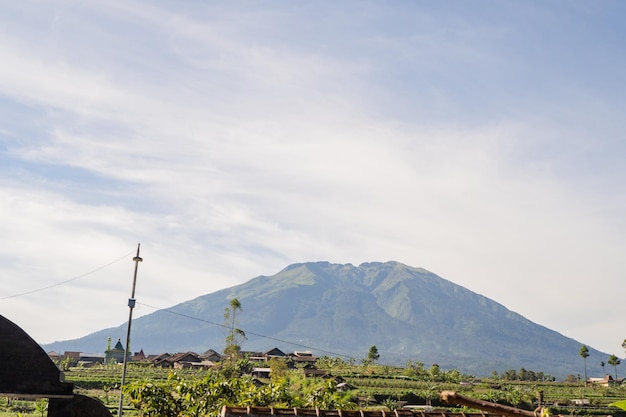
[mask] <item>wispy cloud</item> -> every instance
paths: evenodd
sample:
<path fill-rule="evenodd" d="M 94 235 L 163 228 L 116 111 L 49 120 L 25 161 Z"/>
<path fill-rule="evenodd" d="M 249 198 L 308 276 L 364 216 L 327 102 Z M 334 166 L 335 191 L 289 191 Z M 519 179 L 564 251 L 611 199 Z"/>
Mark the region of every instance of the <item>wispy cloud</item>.
<path fill-rule="evenodd" d="M 139 289 L 147 304 L 166 306 L 264 274 L 272 274 L 292 262 L 316 260 L 350 263 L 391 259 L 426 268 L 468 288 L 488 296 L 534 320 L 600 349 L 615 350 L 610 330 L 615 324 L 605 312 L 591 315 L 585 305 L 602 305 L 612 318 L 623 314 L 617 295 L 624 263 L 618 249 L 624 245 L 623 93 L 623 29 L 610 19 L 613 2 L 590 10 L 584 3 L 551 4 L 506 2 L 467 8 L 464 4 L 282 3 L 267 5 L 221 3 L 173 5 L 138 1 L 30 3 L 26 1 L 4 6 L 0 28 L 0 58 L 12 64 L 0 66 L 0 173 L 0 213 L 6 221 L 1 225 L 0 274 L 14 279 L 2 281 L 0 298 L 71 278 L 118 258 L 140 241 L 145 252 Z M 131 266 L 123 261 L 61 288 L 0 302 L 0 312 L 21 323 L 41 342 L 77 336 L 124 321 Z M 21 314 L 28 309 L 47 319 L 42 326 Z"/>

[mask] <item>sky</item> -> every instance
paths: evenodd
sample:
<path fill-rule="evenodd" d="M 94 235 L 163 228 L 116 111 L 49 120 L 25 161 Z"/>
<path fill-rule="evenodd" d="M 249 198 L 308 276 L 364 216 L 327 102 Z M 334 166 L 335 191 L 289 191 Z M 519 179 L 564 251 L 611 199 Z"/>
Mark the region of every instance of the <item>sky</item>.
<path fill-rule="evenodd" d="M 427 270 L 493 300 L 535 322 L 609 354 L 623 355 L 626 279 L 626 28 L 623 24 L 626 3 L 618 0 L 490 1 L 294 1 L 0 0 L 0 314 L 19 325 L 40 344 L 76 338 L 126 322 L 138 242 L 143 260 L 138 269 L 134 318 L 264 275 L 273 275 L 292 263 L 315 261 L 355 264 L 392 260 Z"/>

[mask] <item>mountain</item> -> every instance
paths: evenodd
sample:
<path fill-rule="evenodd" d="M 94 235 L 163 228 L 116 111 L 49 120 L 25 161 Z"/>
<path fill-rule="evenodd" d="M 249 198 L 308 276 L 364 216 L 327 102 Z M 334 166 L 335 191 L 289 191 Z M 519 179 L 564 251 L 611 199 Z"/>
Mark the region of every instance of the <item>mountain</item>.
<path fill-rule="evenodd" d="M 370 346 L 376 345 L 380 353 L 379 363 L 404 364 L 408 360 L 423 362 L 428 367 L 435 362 L 443 369 L 457 369 L 462 372 L 482 376 L 511 369 L 540 371 L 561 378 L 569 374 L 578 374 L 582 365 L 579 353 L 581 343 L 528 320 L 498 303 L 442 278 L 424 269 L 411 267 L 397 262 L 367 263 L 359 265 L 314 262 L 290 265 L 274 276 L 260 276 L 240 285 L 218 291 L 133 320 L 131 346 L 133 351 L 143 350 L 147 353 L 190 351 L 203 352 L 209 349 L 222 350 L 226 333 L 223 314 L 231 299 L 237 298 L 244 309 L 238 314 L 239 326 L 249 337 L 241 347 L 248 351 L 264 351 L 277 346 L 286 353 L 296 350 L 310 350 L 317 355 L 365 357 Z M 45 345 L 44 350 L 98 352 L 104 351 L 108 337 L 125 339 L 126 323 L 118 327 L 102 330 L 79 339 Z M 590 355 L 608 357 L 603 353 L 590 349 Z"/>

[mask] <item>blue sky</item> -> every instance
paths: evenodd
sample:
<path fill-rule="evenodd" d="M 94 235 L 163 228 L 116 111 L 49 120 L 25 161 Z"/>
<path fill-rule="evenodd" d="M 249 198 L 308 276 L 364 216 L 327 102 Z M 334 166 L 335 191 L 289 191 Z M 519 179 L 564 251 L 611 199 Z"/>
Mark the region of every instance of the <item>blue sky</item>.
<path fill-rule="evenodd" d="M 4 220 L 0 225 L 0 313 L 19 324 L 41 343 L 78 337 L 125 321 L 132 276 L 132 256 L 139 241 L 143 249 L 136 298 L 148 305 L 165 307 L 263 275 L 272 275 L 291 263 L 323 260 L 346 263 L 394 260 L 425 269 L 495 300 L 534 321 L 605 352 L 621 355 L 622 329 L 626 234 L 625 101 L 624 3 L 617 1 L 490 1 L 306 2 L 30 1 L 0 3 L 0 213 Z M 15 296 L 69 280 L 66 284 L 22 296 Z M 136 315 L 152 312 L 141 305 Z"/>

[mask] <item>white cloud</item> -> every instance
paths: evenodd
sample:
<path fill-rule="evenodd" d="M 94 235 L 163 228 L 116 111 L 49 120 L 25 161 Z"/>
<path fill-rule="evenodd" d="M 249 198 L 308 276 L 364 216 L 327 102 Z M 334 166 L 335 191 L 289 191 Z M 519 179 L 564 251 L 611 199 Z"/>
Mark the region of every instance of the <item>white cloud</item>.
<path fill-rule="evenodd" d="M 11 221 L 1 223 L 0 273 L 17 278 L 2 285 L 0 297 L 67 280 L 121 257 L 141 241 L 145 260 L 141 267 L 139 293 L 146 303 L 163 307 L 264 274 L 273 274 L 291 262 L 322 260 L 345 263 L 393 260 L 427 268 L 459 284 L 490 297 L 536 321 L 608 351 L 612 338 L 593 326 L 613 326 L 604 313 L 589 315 L 589 306 L 600 306 L 618 316 L 624 226 L 620 158 L 624 148 L 618 139 L 589 140 L 590 135 L 619 138 L 621 100 L 588 88 L 552 95 L 563 86 L 570 88 L 580 74 L 572 72 L 566 82 L 554 77 L 559 64 L 546 74 L 557 87 L 548 91 L 529 91 L 527 79 L 511 82 L 524 71 L 514 66 L 533 53 L 506 50 L 507 41 L 522 42 L 529 33 L 498 19 L 479 26 L 461 12 L 444 25 L 437 18 L 449 12 L 422 10 L 419 27 L 398 8 L 369 5 L 359 18 L 346 10 L 278 5 L 270 10 L 243 10 L 222 5 L 173 10 L 140 2 L 94 3 L 61 2 L 35 13 L 26 2 L 8 14 L 23 19 L 2 28 L 0 57 L 13 65 L 0 66 L 0 94 L 7 109 L 0 137 L 5 177 L 0 186 L 0 214 Z M 20 315 L 20 323 L 41 342 L 72 337 L 125 321 L 125 300 L 130 289 L 131 262 L 118 262 L 88 277 L 37 295 L 0 301 L 3 311 Z M 21 317 L 20 311 L 35 311 L 47 320 L 45 327 Z M 580 166 L 591 153 L 595 158 L 589 166 Z"/>

